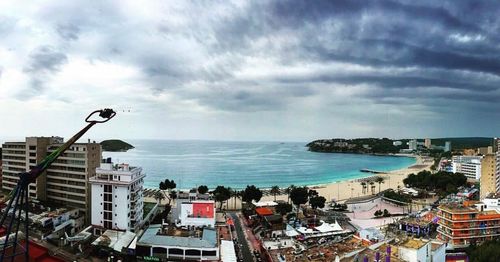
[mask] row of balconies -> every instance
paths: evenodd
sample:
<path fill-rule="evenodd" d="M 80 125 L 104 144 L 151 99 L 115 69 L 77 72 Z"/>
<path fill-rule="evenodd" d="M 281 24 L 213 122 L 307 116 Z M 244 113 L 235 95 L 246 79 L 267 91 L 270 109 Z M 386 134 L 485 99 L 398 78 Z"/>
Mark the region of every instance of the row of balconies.
<path fill-rule="evenodd" d="M 500 221 L 497 220 L 489 221 L 489 223 L 485 223 L 483 227 L 481 227 L 481 223 L 475 222 L 463 222 L 465 223 L 449 222 L 444 220 L 440 220 L 442 221 L 439 221 L 439 224 L 454 230 L 469 229 L 476 229 L 491 228 L 500 227 Z"/>
<path fill-rule="evenodd" d="M 500 236 L 500 229 L 486 230 L 488 229 L 482 230 L 471 230 L 466 232 L 460 231 L 443 230 L 440 226 L 437 230 L 437 232 L 446 236 L 449 238 L 454 238 L 452 239 L 461 238 L 476 238 L 483 237 L 496 236 Z"/>

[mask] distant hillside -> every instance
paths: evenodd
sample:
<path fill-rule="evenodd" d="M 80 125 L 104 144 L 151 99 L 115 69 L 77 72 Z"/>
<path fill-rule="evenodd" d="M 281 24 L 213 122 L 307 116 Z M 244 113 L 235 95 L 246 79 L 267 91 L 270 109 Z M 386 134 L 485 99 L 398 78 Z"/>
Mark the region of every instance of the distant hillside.
<path fill-rule="evenodd" d="M 410 139 L 403 139 L 395 140 L 384 138 L 381 139 L 377 138 L 367 138 L 347 139 L 337 138 L 335 139 L 324 139 L 312 141 L 306 145 L 310 151 L 317 152 L 353 153 L 360 153 L 383 154 L 397 153 L 402 149 L 408 148 L 407 143 Z M 483 137 L 456 137 L 452 138 L 432 138 L 432 145 L 440 146 L 444 146 L 446 141 L 450 141 L 451 143 L 452 150 L 460 150 L 468 148 L 474 148 L 492 146 L 493 144 L 493 138 Z M 401 141 L 400 145 L 392 145 L 396 141 Z M 423 143 L 424 139 L 417 139 L 419 141 Z"/>
<path fill-rule="evenodd" d="M 489 137 L 455 137 L 453 138 L 432 138 L 432 144 L 435 145 L 444 145 L 446 141 L 450 141 L 453 150 L 457 150 L 469 148 L 474 148 L 492 146 L 493 144 L 493 138 Z"/>
<path fill-rule="evenodd" d="M 398 153 L 402 148 L 407 148 L 406 143 L 409 140 L 399 140 L 402 144 L 397 146 L 393 145 L 394 140 L 386 138 L 378 139 L 380 138 L 364 138 L 350 139 L 336 138 L 334 139 L 324 139 L 316 140 L 311 142 L 306 145 L 309 149 L 309 151 L 315 152 L 334 153 L 353 153 L 376 154 L 391 154 Z"/>
<path fill-rule="evenodd" d="M 115 139 L 111 139 L 113 140 L 105 140 L 100 143 L 102 147 L 103 151 L 118 152 L 125 152 L 129 150 L 134 148 L 135 147 L 121 140 Z"/>

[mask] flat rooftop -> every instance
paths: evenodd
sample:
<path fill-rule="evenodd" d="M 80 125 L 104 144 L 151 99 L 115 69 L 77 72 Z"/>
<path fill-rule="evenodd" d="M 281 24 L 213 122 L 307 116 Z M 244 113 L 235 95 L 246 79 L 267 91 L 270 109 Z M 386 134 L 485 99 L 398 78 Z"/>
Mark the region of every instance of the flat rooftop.
<path fill-rule="evenodd" d="M 189 237 L 182 235 L 184 234 L 176 235 L 160 234 L 161 229 L 161 225 L 151 225 L 138 240 L 137 245 L 148 246 L 162 246 L 179 247 L 202 248 L 217 248 L 217 234 L 215 229 L 209 228 L 203 228 L 201 237 Z"/>
<path fill-rule="evenodd" d="M 419 249 L 427 244 L 428 242 L 423 241 L 418 239 L 408 239 L 400 244 L 400 246 L 413 249 Z"/>
<path fill-rule="evenodd" d="M 453 213 L 474 213 L 479 211 L 476 208 L 468 206 L 466 206 L 458 204 L 445 204 L 441 205 L 437 208 L 439 209 Z"/>

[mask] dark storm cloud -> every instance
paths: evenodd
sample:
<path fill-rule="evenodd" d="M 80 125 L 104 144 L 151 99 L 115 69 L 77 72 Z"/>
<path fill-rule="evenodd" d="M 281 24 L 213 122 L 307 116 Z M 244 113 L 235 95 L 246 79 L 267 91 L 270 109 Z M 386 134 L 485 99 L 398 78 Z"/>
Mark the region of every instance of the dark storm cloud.
<path fill-rule="evenodd" d="M 306 63 L 316 63 L 326 65 L 332 62 L 338 62 L 369 67 L 386 71 L 366 74 L 357 72 L 348 72 L 341 76 L 335 75 L 314 76 L 310 78 L 270 75 L 263 80 L 254 80 L 250 85 L 257 83 L 263 85 L 300 83 L 306 86 L 313 85 L 319 81 L 323 83 L 351 85 L 364 84 L 379 87 L 367 96 L 377 102 L 384 102 L 386 98 L 401 96 L 406 97 L 416 88 L 450 89 L 450 94 L 439 94 L 450 101 L 470 99 L 480 102 L 490 102 L 497 98 L 495 92 L 500 86 L 500 60 L 499 31 L 491 28 L 499 28 L 500 19 L 495 10 L 500 10 L 500 2 L 460 2 L 450 1 L 437 6 L 434 2 L 420 3 L 400 1 L 320 1 L 272 1 L 269 6 L 253 5 L 250 11 L 233 19 L 225 20 L 223 26 L 216 27 L 217 43 L 223 43 L 224 47 L 252 56 L 256 52 L 248 47 L 259 39 L 266 38 L 271 39 L 264 50 L 258 51 L 276 59 L 284 66 Z M 290 38 L 299 39 L 292 44 L 281 46 L 272 42 L 272 37 L 284 32 L 290 33 Z M 414 68 L 419 74 L 398 73 L 397 69 Z M 468 90 L 471 94 L 453 91 L 454 90 Z M 432 95 L 431 91 L 418 96 Z M 425 99 L 418 102 L 426 104 Z M 394 73 L 386 73 L 392 69 Z"/>
<path fill-rule="evenodd" d="M 41 46 L 36 49 L 30 54 L 29 59 L 29 63 L 24 69 L 24 71 L 30 73 L 51 72 L 55 72 L 59 70 L 62 64 L 67 63 L 67 56 L 63 53 L 56 50 L 50 46 Z"/>
<path fill-rule="evenodd" d="M 455 94 L 436 93 L 451 100 L 464 99 L 464 92 L 479 93 L 470 97 L 479 102 L 487 102 L 500 87 L 500 32 L 499 2 L 489 1 L 376 1 L 354 0 L 316 1 L 296 0 L 292 1 L 249 2 L 242 4 L 229 2 L 201 3 L 194 5 L 186 3 L 174 8 L 168 7 L 146 22 L 110 5 L 82 9 L 72 4 L 60 15 L 49 10 L 44 12 L 44 18 L 56 17 L 51 23 L 59 37 L 71 43 L 81 41 L 84 35 L 93 35 L 98 41 L 95 48 L 86 57 L 136 66 L 144 76 L 143 82 L 157 94 L 164 92 L 182 99 L 199 101 L 200 105 L 227 111 L 280 110 L 298 98 L 320 95 L 318 84 L 323 88 L 343 86 L 346 91 L 360 85 L 372 87 L 369 93 L 355 92 L 355 96 L 363 96 L 379 104 L 398 96 L 409 97 L 412 90 L 427 89 L 457 90 Z M 66 55 L 55 48 L 42 47 L 30 56 L 30 63 L 24 71 L 32 75 L 32 86 L 44 85 L 40 73 L 49 75 L 57 71 L 67 60 Z M 286 73 L 289 68 L 307 68 L 311 65 L 328 69 L 322 72 L 300 74 Z M 276 71 L 267 68 L 254 60 L 269 62 Z M 340 73 L 332 64 L 346 64 Z M 245 76 L 249 68 L 256 70 L 256 75 Z M 419 103 L 428 105 L 423 98 Z M 180 19 L 170 19 L 172 14 Z M 203 85 L 192 91 L 193 86 Z M 358 71 L 351 67 L 362 67 Z"/>
<path fill-rule="evenodd" d="M 18 99 L 20 97 L 24 99 L 37 95 L 39 95 L 43 91 L 45 82 L 50 79 L 51 74 L 55 73 L 60 70 L 61 66 L 68 62 L 67 56 L 63 53 L 56 50 L 51 46 L 40 46 L 31 52 L 29 56 L 29 63 L 25 66 L 24 70 L 30 77 L 30 90 L 26 91 L 28 93 L 23 93 L 18 95 Z"/>

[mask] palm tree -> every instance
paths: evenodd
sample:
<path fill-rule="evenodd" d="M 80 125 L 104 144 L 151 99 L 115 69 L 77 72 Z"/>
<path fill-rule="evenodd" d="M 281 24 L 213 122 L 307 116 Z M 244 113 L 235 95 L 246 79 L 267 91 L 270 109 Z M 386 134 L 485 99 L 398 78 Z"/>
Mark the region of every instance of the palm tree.
<path fill-rule="evenodd" d="M 177 192 L 174 190 L 173 190 L 169 192 L 169 200 L 168 205 L 170 205 L 172 200 L 173 200 L 177 198 Z"/>
<path fill-rule="evenodd" d="M 274 197 L 274 201 L 276 201 L 276 196 L 280 194 L 280 190 L 279 186 L 276 185 L 272 187 L 270 191 L 270 192 Z"/>
<path fill-rule="evenodd" d="M 379 184 L 379 194 L 381 190 L 381 183 L 384 183 L 385 179 L 385 178 L 381 176 L 377 176 L 375 179 L 375 182 Z"/>
<path fill-rule="evenodd" d="M 241 191 L 233 189 L 229 187 L 231 198 L 234 198 L 233 204 L 234 208 L 235 211 L 236 209 L 236 204 L 238 197 L 239 199 L 241 195 Z"/>
<path fill-rule="evenodd" d="M 238 190 L 236 190 L 235 192 L 234 190 L 234 195 L 233 195 L 235 199 L 234 204 L 234 208 L 236 211 L 236 204 L 238 199 L 241 199 L 242 195 L 242 191 Z"/>
<path fill-rule="evenodd" d="M 362 189 L 362 193 L 365 194 L 366 194 L 367 184 L 364 180 L 362 183 L 361 181 Z"/>
<path fill-rule="evenodd" d="M 375 182 L 371 181 L 369 183 L 371 187 L 371 190 L 373 196 L 375 189 L 374 191 L 375 187 L 374 183 Z"/>
<path fill-rule="evenodd" d="M 153 196 L 155 200 L 158 200 L 156 201 L 160 204 L 158 205 L 161 205 L 161 201 L 165 199 L 165 195 L 160 191 L 155 191 L 154 196 Z"/>
<path fill-rule="evenodd" d="M 295 186 L 293 184 L 291 185 L 285 189 L 285 193 L 287 194 L 287 202 L 290 203 L 290 194 L 293 189 L 297 187 Z"/>

